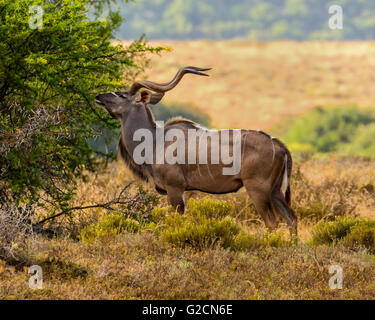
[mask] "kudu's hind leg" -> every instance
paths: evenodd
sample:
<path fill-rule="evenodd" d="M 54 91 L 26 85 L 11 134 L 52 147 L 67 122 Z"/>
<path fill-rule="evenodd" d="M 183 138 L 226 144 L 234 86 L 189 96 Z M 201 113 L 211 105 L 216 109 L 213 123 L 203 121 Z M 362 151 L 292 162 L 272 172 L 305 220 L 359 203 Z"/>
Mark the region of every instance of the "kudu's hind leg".
<path fill-rule="evenodd" d="M 265 223 L 267 228 L 271 231 L 277 228 L 279 223 L 278 217 L 274 213 L 272 208 L 271 199 L 270 189 L 266 188 L 262 188 L 258 186 L 254 186 L 250 180 L 246 180 L 248 181 L 244 181 L 244 185 L 248 193 L 256 208 L 256 209 L 263 219 Z"/>
<path fill-rule="evenodd" d="M 294 212 L 290 207 L 287 202 L 281 190 L 285 168 L 283 163 L 280 172 L 278 167 L 277 170 L 279 172 L 277 180 L 272 192 L 271 201 L 272 205 L 275 215 L 279 215 L 285 220 L 288 225 L 292 237 L 296 239 L 297 233 L 297 217 Z"/>
<path fill-rule="evenodd" d="M 277 185 L 273 192 L 272 197 L 272 204 L 274 211 L 282 216 L 282 217 L 287 223 L 289 227 L 292 238 L 297 236 L 297 217 L 292 209 L 287 204 L 283 194 L 278 186 Z"/>
<path fill-rule="evenodd" d="M 179 214 L 183 214 L 184 212 L 185 207 L 184 194 L 184 190 L 182 190 L 175 188 L 167 188 L 168 200 L 169 202 L 173 207 Z"/>

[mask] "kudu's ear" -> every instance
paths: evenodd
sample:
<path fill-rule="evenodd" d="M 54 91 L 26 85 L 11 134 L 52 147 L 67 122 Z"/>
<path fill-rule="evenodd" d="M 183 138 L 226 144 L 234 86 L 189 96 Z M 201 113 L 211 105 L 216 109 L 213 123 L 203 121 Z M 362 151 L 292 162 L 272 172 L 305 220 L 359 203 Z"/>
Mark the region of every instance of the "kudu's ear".
<path fill-rule="evenodd" d="M 137 100 L 138 104 L 140 102 L 146 104 L 151 104 L 153 105 L 158 103 L 163 98 L 164 94 L 165 93 L 150 93 L 152 92 L 148 90 L 144 90 L 142 91 L 141 91 Z"/>
<path fill-rule="evenodd" d="M 137 103 L 141 103 L 148 104 L 150 102 L 152 94 L 151 92 L 147 90 L 144 90 L 140 92 L 139 95 L 136 100 Z"/>
<path fill-rule="evenodd" d="M 154 105 L 160 102 L 164 95 L 164 93 L 153 93 L 151 96 L 149 103 L 150 104 Z"/>

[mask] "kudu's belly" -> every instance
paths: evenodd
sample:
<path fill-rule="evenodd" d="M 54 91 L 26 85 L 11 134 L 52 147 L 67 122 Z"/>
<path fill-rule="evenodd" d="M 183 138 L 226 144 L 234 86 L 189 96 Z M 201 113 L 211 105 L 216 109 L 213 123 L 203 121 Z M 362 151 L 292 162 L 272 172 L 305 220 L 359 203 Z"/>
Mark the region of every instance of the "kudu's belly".
<path fill-rule="evenodd" d="M 223 175 L 223 165 L 197 165 L 191 166 L 190 164 L 189 168 L 185 168 L 184 172 L 185 176 L 185 180 L 187 184 L 186 190 L 198 190 L 203 192 L 220 194 L 234 192 L 241 188 L 243 185 L 239 175 Z"/>

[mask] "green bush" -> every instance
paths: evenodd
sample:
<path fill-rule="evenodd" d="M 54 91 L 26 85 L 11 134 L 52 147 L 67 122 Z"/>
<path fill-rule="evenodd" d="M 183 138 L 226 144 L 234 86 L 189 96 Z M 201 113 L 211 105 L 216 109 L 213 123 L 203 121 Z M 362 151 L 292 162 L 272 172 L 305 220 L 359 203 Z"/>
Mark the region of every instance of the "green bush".
<path fill-rule="evenodd" d="M 256 249 L 263 246 L 263 242 L 261 238 L 257 236 L 252 234 L 248 234 L 242 231 L 235 237 L 233 244 L 233 249 L 236 250 L 249 250 Z"/>
<path fill-rule="evenodd" d="M 164 227 L 164 225 L 165 219 L 168 214 L 176 213 L 172 206 L 168 206 L 170 207 L 158 208 L 154 208 L 150 214 L 148 218 L 148 222 L 144 223 L 143 225 L 143 229 L 147 231 L 151 231 L 155 236 L 159 237 Z"/>
<path fill-rule="evenodd" d="M 182 216 L 176 213 L 175 213 L 166 217 L 165 222 L 166 227 L 161 236 L 162 240 L 174 244 L 174 245 L 183 247 L 189 245 L 201 249 L 215 245 L 219 245 L 225 248 L 231 247 L 233 244 L 234 238 L 238 233 L 240 229 L 233 218 L 228 217 L 218 220 L 212 218 L 208 218 L 204 216 L 196 217 L 190 215 Z"/>
<path fill-rule="evenodd" d="M 164 223 L 165 219 L 165 217 L 169 214 L 175 213 L 175 209 L 171 206 L 167 206 L 169 207 L 155 208 L 153 209 L 150 214 L 149 220 L 154 223 L 158 224 L 159 223 Z"/>
<path fill-rule="evenodd" d="M 265 246 L 280 247 L 288 244 L 281 233 L 267 233 L 263 235 L 254 235 L 246 233 L 237 223 L 233 217 L 229 217 L 234 209 L 234 205 L 230 202 L 217 200 L 206 197 L 198 200 L 189 198 L 188 205 L 185 215 L 180 215 L 175 213 L 165 216 L 162 227 L 158 229 L 153 225 L 154 229 L 161 235 L 161 239 L 177 246 L 183 247 L 187 245 L 200 249 L 218 245 L 224 248 L 229 248 L 233 250 L 250 250 Z"/>
<path fill-rule="evenodd" d="M 354 107 L 343 106 L 344 107 L 316 108 L 302 115 L 289 127 L 284 135 L 283 140 L 289 145 L 293 146 L 292 151 L 306 153 L 311 153 L 315 151 L 323 153 L 334 152 L 343 153 L 344 149 L 346 154 L 357 155 L 374 155 L 370 153 L 374 146 L 374 138 L 371 139 L 371 133 L 375 132 L 373 126 L 375 122 L 375 117 L 372 111 L 358 109 Z M 368 137 L 363 133 L 371 129 Z"/>
<path fill-rule="evenodd" d="M 312 244 L 315 245 L 326 244 L 330 245 L 340 243 L 352 249 L 365 248 L 371 253 L 375 253 L 375 221 L 373 220 L 358 219 L 352 218 L 341 218 L 332 222 L 321 222 L 314 227 L 313 232 Z"/>
<path fill-rule="evenodd" d="M 371 254 L 375 254 L 375 221 L 364 221 L 357 225 L 352 228 L 350 233 L 346 236 L 343 242 L 345 246 L 349 247 L 352 249 L 357 249 L 363 247 L 367 249 Z"/>
<path fill-rule="evenodd" d="M 163 229 L 161 233 L 161 239 L 177 246 L 184 246 L 189 245 L 200 249 L 215 245 L 219 245 L 226 248 L 233 245 L 234 238 L 240 230 L 234 219 L 228 216 L 233 209 L 233 205 L 225 201 L 220 201 L 206 197 L 198 200 L 194 199 L 189 199 L 186 211 L 184 215 L 173 213 L 165 217 Z"/>
<path fill-rule="evenodd" d="M 190 246 L 199 250 L 212 247 L 217 246 L 234 250 L 251 250 L 266 246 L 275 247 L 287 246 L 289 243 L 280 232 L 272 233 L 266 233 L 262 235 L 253 235 L 245 232 L 231 215 L 234 207 L 233 204 L 228 201 L 217 200 L 206 197 L 201 199 L 189 199 L 187 209 L 184 215 L 177 214 L 171 206 L 163 208 L 154 208 L 147 217 L 147 219 L 139 220 L 127 217 L 119 213 L 115 213 L 104 217 L 96 223 L 86 227 L 81 230 L 79 237 L 81 241 L 90 243 L 96 240 L 124 233 L 136 233 L 142 230 L 152 232 L 156 237 L 173 245 L 180 247 Z"/>
<path fill-rule="evenodd" d="M 337 242 L 341 240 L 346 237 L 350 230 L 353 226 L 359 223 L 359 220 L 352 218 L 340 218 L 335 221 L 327 222 L 322 221 L 316 225 L 313 229 L 313 236 L 312 241 L 314 245 L 327 244 L 332 244 Z"/>
<path fill-rule="evenodd" d="M 364 125 L 360 126 L 351 140 L 351 143 L 342 147 L 341 154 L 346 155 L 354 155 L 362 157 L 373 158 L 375 157 L 375 122 L 368 125 Z"/>
<path fill-rule="evenodd" d="M 195 199 L 191 198 L 188 202 L 187 209 L 188 214 L 197 218 L 202 217 L 210 218 L 219 219 L 223 218 L 229 215 L 234 210 L 234 206 L 231 202 L 227 201 L 222 201 L 210 198 L 211 197 L 205 197 L 200 199 Z"/>
<path fill-rule="evenodd" d="M 94 101 L 96 94 L 115 90 L 130 82 L 132 78 L 144 68 L 148 53 L 158 52 L 162 49 L 149 47 L 142 39 L 126 46 L 113 44 L 114 34 L 122 20 L 118 13 L 109 10 L 106 19 L 89 19 L 89 12 L 95 13 L 90 0 L 71 0 L 51 1 L 29 0 L 1 0 L 0 5 L 0 78 L 0 202 L 15 204 L 26 202 L 39 205 L 46 204 L 56 210 L 68 207 L 75 190 L 77 178 L 97 169 L 99 164 L 96 153 L 89 144 L 89 140 L 99 135 L 101 130 L 118 128 L 119 124 L 102 108 L 96 105 Z M 30 28 L 29 22 L 35 22 L 36 16 L 32 8 L 35 4 L 42 6 L 44 10 L 41 29 Z"/>
<path fill-rule="evenodd" d="M 95 224 L 88 226 L 81 230 L 79 237 L 81 241 L 86 242 L 92 242 L 96 240 L 120 234 L 126 232 L 132 233 L 136 233 L 141 230 L 141 226 L 139 222 L 133 219 L 124 216 L 118 213 L 107 215 Z"/>
<path fill-rule="evenodd" d="M 251 250 L 263 247 L 283 247 L 291 244 L 291 242 L 285 239 L 284 235 L 280 232 L 268 233 L 263 234 L 265 235 L 257 235 L 249 234 L 244 232 L 240 232 L 236 237 L 233 244 L 233 249 L 238 250 Z"/>

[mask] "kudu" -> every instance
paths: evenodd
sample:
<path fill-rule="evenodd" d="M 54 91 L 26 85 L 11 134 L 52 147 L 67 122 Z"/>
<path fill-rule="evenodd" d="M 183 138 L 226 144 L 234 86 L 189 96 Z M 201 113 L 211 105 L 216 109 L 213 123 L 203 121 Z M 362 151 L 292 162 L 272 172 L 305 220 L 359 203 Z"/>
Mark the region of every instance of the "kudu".
<path fill-rule="evenodd" d="M 194 165 L 188 162 L 175 164 L 161 163 L 137 164 L 132 155 L 140 142 L 134 139 L 135 132 L 139 129 L 149 130 L 154 138 L 152 142 L 155 154 L 155 135 L 158 128 L 148 104 L 157 104 L 162 98 L 166 92 L 174 88 L 180 81 L 185 74 L 189 73 L 204 76 L 209 76 L 202 71 L 211 70 L 193 67 L 185 67 L 180 69 L 170 82 L 161 84 L 148 81 L 135 82 L 128 91 L 115 92 L 100 94 L 96 97 L 96 102 L 105 107 L 112 116 L 120 120 L 122 125 L 118 149 L 121 156 L 128 166 L 137 176 L 146 181 L 152 179 L 158 192 L 162 194 L 167 194 L 170 204 L 182 214 L 185 206 L 184 191 L 196 190 L 213 194 L 219 194 L 235 192 L 244 186 L 266 225 L 271 230 L 277 228 L 281 216 L 286 221 L 292 234 L 297 234 L 297 218 L 290 206 L 291 196 L 289 183 L 292 169 L 292 159 L 289 151 L 283 143 L 262 131 L 240 129 L 241 155 L 241 166 L 238 174 L 224 175 L 222 170 L 225 166 L 222 162 L 218 163 L 199 163 L 199 159 Z M 167 122 L 164 126 L 164 136 L 172 129 L 179 129 L 187 136 L 190 129 L 221 132 L 223 130 L 208 130 L 189 120 L 181 118 L 175 118 Z M 233 154 L 233 134 L 227 141 L 227 147 Z M 211 139 L 207 144 L 208 153 L 216 147 Z M 173 142 L 164 142 L 166 147 Z"/>

